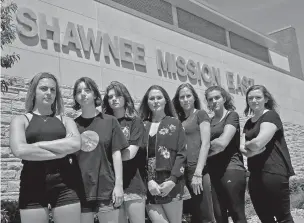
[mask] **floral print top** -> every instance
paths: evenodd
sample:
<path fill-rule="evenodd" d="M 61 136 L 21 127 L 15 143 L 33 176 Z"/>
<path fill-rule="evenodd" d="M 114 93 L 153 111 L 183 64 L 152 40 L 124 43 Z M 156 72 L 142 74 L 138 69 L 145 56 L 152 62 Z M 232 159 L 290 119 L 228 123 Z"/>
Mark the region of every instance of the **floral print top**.
<path fill-rule="evenodd" d="M 161 122 L 158 128 L 155 139 L 155 143 L 150 143 L 150 138 L 149 133 L 151 125 L 151 121 L 145 121 L 144 123 L 146 130 L 146 134 L 147 150 L 151 150 L 150 145 L 153 145 L 155 152 L 155 158 L 151 157 L 148 160 L 148 167 L 147 169 L 148 181 L 154 179 L 155 179 L 155 172 L 160 171 L 171 171 L 171 174 L 169 180 L 176 182 L 179 178 L 183 176 L 184 172 L 184 168 L 186 161 L 186 146 L 185 133 L 183 128 L 179 120 L 172 117 L 166 116 Z"/>

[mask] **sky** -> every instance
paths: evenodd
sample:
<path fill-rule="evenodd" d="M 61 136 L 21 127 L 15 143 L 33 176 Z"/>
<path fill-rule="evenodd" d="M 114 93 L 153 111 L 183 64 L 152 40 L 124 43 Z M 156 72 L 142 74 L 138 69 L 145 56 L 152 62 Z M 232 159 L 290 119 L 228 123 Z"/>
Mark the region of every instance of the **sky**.
<path fill-rule="evenodd" d="M 248 27 L 253 29 L 263 34 L 267 34 L 271 32 L 282 28 L 291 26 L 295 28 L 297 36 L 301 60 L 303 73 L 304 71 L 304 0 L 203 0 L 210 6 L 217 11 L 243 24 Z"/>

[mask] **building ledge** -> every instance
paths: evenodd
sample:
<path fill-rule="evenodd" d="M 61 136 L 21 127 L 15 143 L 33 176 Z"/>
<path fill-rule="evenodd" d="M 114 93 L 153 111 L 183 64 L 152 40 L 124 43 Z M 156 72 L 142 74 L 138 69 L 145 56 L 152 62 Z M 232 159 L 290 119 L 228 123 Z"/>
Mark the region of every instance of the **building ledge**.
<path fill-rule="evenodd" d="M 277 44 L 277 41 L 266 35 L 247 27 L 244 25 L 218 12 L 214 9 L 208 4 L 201 0 L 165 0 L 177 7 L 179 7 L 215 24 L 224 28 L 227 30 L 235 33 L 256 43 L 268 48 L 272 48 L 273 46 Z"/>

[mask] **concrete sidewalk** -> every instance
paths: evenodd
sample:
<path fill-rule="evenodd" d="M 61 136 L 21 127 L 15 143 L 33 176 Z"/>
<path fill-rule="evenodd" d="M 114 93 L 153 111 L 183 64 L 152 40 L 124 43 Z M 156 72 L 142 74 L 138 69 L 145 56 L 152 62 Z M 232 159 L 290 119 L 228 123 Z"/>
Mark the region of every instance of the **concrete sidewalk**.
<path fill-rule="evenodd" d="M 304 218 L 296 217 L 292 217 L 294 218 L 294 222 L 297 223 L 304 223 Z"/>

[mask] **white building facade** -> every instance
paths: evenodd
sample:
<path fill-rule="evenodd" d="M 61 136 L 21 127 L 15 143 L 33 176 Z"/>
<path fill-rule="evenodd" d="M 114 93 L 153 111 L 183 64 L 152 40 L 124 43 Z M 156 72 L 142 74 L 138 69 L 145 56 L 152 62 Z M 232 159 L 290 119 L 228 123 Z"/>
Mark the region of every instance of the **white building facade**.
<path fill-rule="evenodd" d="M 290 56 L 277 51 L 278 40 L 255 31 L 224 16 L 196 0 L 68 0 L 15 0 L 18 6 L 16 17 L 17 37 L 13 45 L 5 47 L 3 53 L 18 53 L 21 59 L 11 69 L 2 69 L 2 78 L 7 79 L 13 78 L 28 80 L 38 73 L 44 71 L 50 72 L 57 76 L 67 95 L 71 104 L 71 88 L 78 78 L 85 76 L 92 77 L 103 91 L 111 81 L 116 80 L 125 84 L 134 98 L 140 100 L 150 85 L 155 84 L 163 86 L 172 98 L 178 85 L 185 82 L 192 83 L 204 104 L 204 92 L 208 86 L 215 84 L 223 86 L 233 95 L 237 110 L 241 115 L 245 107 L 245 91 L 251 84 L 264 84 L 274 96 L 277 101 L 282 120 L 300 131 L 299 139 L 304 135 L 304 76 L 292 74 L 293 68 L 289 60 Z M 9 152 L 6 134 L 2 139 L 7 143 L 1 144 L 3 161 L 2 170 L 4 174 L 2 182 L 4 196 L 16 198 L 18 189 L 19 163 Z M 18 94 L 13 93 L 16 89 L 13 85 L 10 91 L 2 96 L 2 127 L 6 133 L 11 116 L 22 112 L 25 90 L 19 89 Z M 18 105 L 20 109 L 13 109 Z"/>

